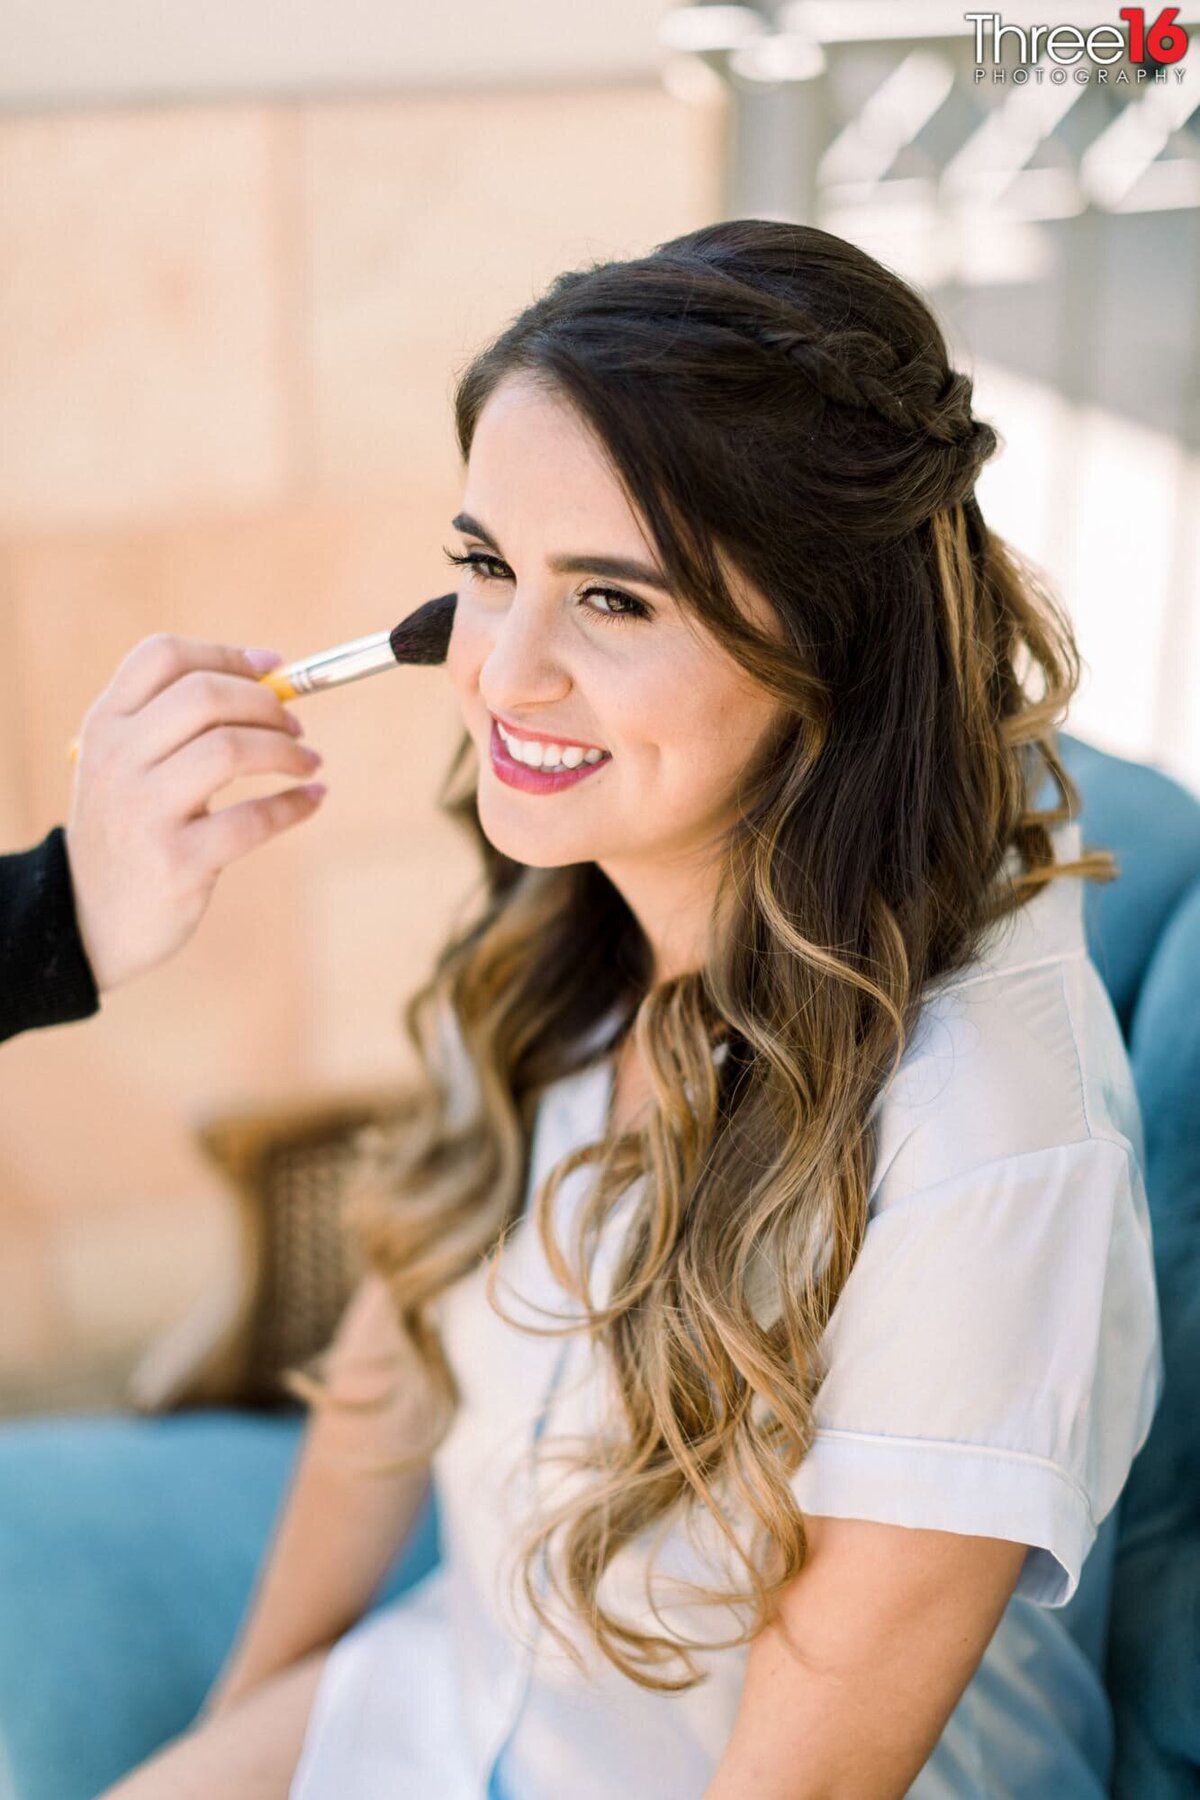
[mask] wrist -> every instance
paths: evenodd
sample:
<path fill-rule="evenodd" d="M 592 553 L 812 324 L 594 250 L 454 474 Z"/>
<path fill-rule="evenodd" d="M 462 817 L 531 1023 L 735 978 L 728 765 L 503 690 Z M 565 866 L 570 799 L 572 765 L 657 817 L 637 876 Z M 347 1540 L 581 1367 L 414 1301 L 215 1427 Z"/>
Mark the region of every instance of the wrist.
<path fill-rule="evenodd" d="M 63 847 L 71 896 L 76 933 L 80 948 L 86 961 L 98 994 L 104 993 L 108 984 L 103 978 L 88 919 L 83 886 L 80 879 L 77 847 L 72 837 L 72 828 L 68 823 L 63 830 Z"/>
<path fill-rule="evenodd" d="M 98 995 L 104 994 L 117 985 L 108 966 L 99 939 L 88 898 L 88 883 L 81 877 L 78 845 L 72 841 L 71 829 L 69 825 L 64 828 L 63 837 L 64 850 L 72 897 L 75 926 L 80 948 L 90 971 Z"/>

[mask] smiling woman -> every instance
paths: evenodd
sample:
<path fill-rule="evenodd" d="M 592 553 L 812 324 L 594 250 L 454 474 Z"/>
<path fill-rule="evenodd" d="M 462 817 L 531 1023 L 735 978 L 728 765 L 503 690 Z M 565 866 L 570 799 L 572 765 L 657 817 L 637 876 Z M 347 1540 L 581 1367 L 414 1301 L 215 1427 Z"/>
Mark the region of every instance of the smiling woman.
<path fill-rule="evenodd" d="M 1083 941 L 1082 884 L 1115 873 L 1104 851 L 1084 851 L 1054 733 L 1079 676 L 1075 644 L 1054 599 L 982 521 L 973 481 L 996 442 L 920 296 L 856 247 L 813 228 L 744 219 L 707 227 L 636 259 L 565 273 L 468 366 L 455 396 L 465 473 L 459 591 L 447 664 L 466 728 L 443 798 L 479 847 L 485 878 L 479 915 L 448 943 L 405 1017 L 429 1078 L 422 1112 L 364 1145 L 350 1214 L 400 1337 L 391 1395 L 428 1397 L 398 1456 L 384 1426 L 363 1483 L 432 1471 L 444 1557 L 420 1588 L 344 1634 L 323 1669 L 291 1800 L 558 1800 L 937 1800 L 1105 1793 L 1109 1734 L 1103 1686 L 1059 1620 L 1152 1417 L 1162 1378 L 1137 1107 L 1120 1031 Z M 346 1407 L 333 1388 L 294 1372 L 324 1423 Z M 321 1540 L 356 1552 L 348 1506 Z M 1034 804 L 1049 776 L 1061 804 Z"/>
<path fill-rule="evenodd" d="M 468 545 L 447 664 L 483 770 L 476 797 L 481 828 L 492 845 L 521 864 L 549 868 L 591 861 L 599 865 L 645 927 L 658 979 L 701 964 L 721 845 L 738 809 L 736 790 L 749 764 L 787 712 L 676 599 L 606 449 L 572 404 L 544 383 L 518 373 L 498 383 L 482 410 L 471 440 L 466 504 L 454 522 Z M 589 779 L 546 776 L 546 750 L 523 751 L 519 767 L 495 739 L 500 725 L 524 744 L 580 743 L 603 751 Z M 748 619 L 766 629 L 773 609 L 742 582 Z M 535 808 L 528 797 L 561 795 L 563 801 Z M 646 594 L 606 585 L 617 578 Z"/>

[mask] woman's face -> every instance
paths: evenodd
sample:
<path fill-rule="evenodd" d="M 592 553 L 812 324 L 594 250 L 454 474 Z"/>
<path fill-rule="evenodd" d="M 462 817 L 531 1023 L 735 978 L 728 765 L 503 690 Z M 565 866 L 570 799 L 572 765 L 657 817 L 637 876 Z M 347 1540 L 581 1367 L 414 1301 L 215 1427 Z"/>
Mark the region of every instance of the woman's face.
<path fill-rule="evenodd" d="M 731 822 L 738 775 L 781 711 L 655 577 L 655 555 L 601 449 L 567 402 L 516 375 L 499 384 L 480 414 L 471 450 L 455 549 L 476 559 L 462 570 L 447 666 L 481 763 L 477 800 L 482 828 L 495 848 L 522 864 L 544 867 L 596 861 L 619 883 L 620 871 L 658 864 L 691 867 L 706 863 Z M 541 770 L 513 765 L 495 722 L 541 748 Z M 730 577 L 747 616 L 766 629 L 779 626 L 765 598 Z M 586 747 L 603 754 L 586 761 Z"/>

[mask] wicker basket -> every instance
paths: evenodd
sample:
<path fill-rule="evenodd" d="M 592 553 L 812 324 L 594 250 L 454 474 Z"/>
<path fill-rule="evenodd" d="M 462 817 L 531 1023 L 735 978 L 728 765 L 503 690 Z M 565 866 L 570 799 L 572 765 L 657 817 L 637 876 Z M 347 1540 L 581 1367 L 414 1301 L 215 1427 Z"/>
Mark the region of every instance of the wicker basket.
<path fill-rule="evenodd" d="M 370 1124 L 405 1116 L 416 1097 L 393 1090 L 221 1115 L 199 1125 L 197 1140 L 228 1181 L 237 1200 L 240 1227 L 238 1267 L 226 1291 L 206 1293 L 193 1310 L 151 1343 L 130 1374 L 127 1398 L 136 1411 L 154 1413 L 203 1405 L 237 1405 L 263 1410 L 296 1409 L 299 1403 L 281 1384 L 282 1371 L 305 1362 L 328 1345 L 363 1270 L 362 1258 L 342 1224 L 342 1200 L 359 1130 Z"/>

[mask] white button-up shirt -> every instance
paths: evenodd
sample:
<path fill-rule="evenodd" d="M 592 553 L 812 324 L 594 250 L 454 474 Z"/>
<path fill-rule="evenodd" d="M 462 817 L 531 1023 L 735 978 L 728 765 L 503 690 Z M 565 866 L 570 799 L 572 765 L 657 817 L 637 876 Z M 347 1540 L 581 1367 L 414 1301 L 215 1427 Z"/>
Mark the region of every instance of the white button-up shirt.
<path fill-rule="evenodd" d="M 1137 1101 L 1118 1023 L 1084 942 L 1081 880 L 1061 877 L 997 929 L 971 968 L 932 987 L 901 1065 L 876 1102 L 877 1151 L 864 1244 L 827 1327 L 828 1373 L 816 1399 L 816 1439 L 790 1483 L 803 1511 L 1013 1539 L 1030 1546 L 1017 1587 L 982 1662 L 910 1793 L 914 1800 L 983 1800 L 1006 1767 L 1032 1784 L 1003 1791 L 1068 1792 L 1082 1800 L 1106 1794 L 1110 1723 L 1100 1679 L 1053 1612 L 1074 1594 L 1087 1555 L 1146 1435 L 1162 1388 L 1162 1363 Z M 624 1547 L 604 1576 L 600 1595 L 615 1611 L 657 1633 L 677 1624 L 706 1680 L 680 1694 L 644 1690 L 606 1661 L 560 1600 L 552 1603 L 584 1659 L 582 1672 L 540 1627 L 519 1590 L 517 1553 L 531 1507 L 574 1491 L 552 1458 L 558 1438 L 597 1435 L 612 1399 L 607 1373 L 584 1335 L 537 1336 L 503 1322 L 486 1304 L 484 1265 L 442 1295 L 439 1319 L 463 1402 L 433 1461 L 443 1560 L 414 1590 L 361 1621 L 334 1649 L 315 1703 L 290 1800 L 702 1800 L 735 1723 L 748 1648 L 706 1647 L 737 1632 L 746 1614 L 687 1603 L 689 1575 L 708 1588 L 740 1576 L 708 1515 Z M 531 1151 L 528 1196 L 568 1149 L 603 1133 L 614 1076 L 608 1058 L 557 1082 L 541 1096 Z M 517 1320 L 544 1327 L 577 1310 L 553 1277 L 528 1214 L 502 1251 L 498 1299 Z M 593 1274 L 592 1295 L 605 1294 L 637 1183 L 610 1219 Z M 595 1171 L 583 1167 L 559 1188 L 556 1237 L 571 1255 L 570 1219 Z M 1054 833 L 1059 861 L 1080 854 L 1078 824 Z"/>

